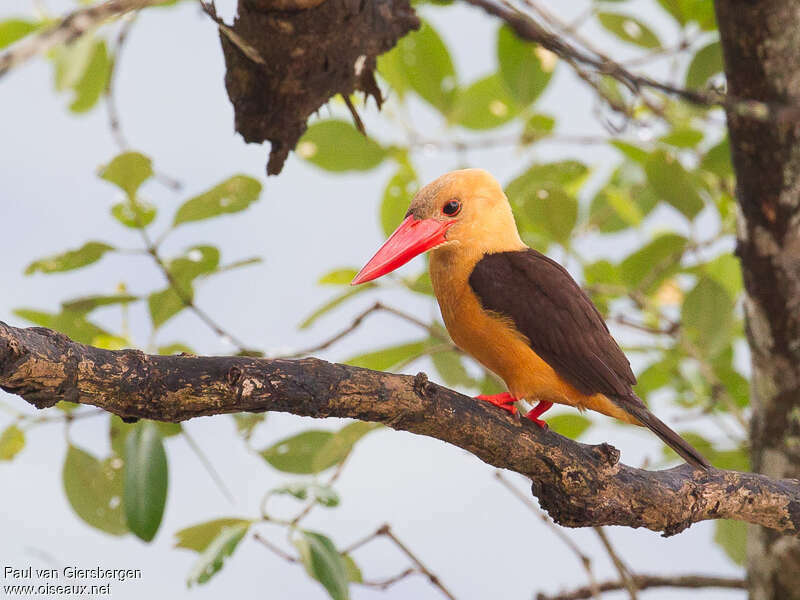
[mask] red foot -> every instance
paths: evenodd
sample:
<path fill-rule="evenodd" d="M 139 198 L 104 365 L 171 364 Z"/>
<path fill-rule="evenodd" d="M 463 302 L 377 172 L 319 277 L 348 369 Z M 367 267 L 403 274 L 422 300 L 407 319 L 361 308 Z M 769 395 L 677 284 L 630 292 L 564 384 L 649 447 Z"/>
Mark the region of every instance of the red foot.
<path fill-rule="evenodd" d="M 540 400 L 536 406 L 527 413 L 526 418 L 530 419 L 534 423 L 543 429 L 549 428 L 547 424 L 544 420 L 537 418 L 549 409 L 551 408 L 553 403 L 548 401 Z"/>
<path fill-rule="evenodd" d="M 501 394 L 489 395 L 479 395 L 475 398 L 486 401 L 502 409 L 507 411 L 513 415 L 517 414 L 517 406 L 510 405 L 517 400 L 510 394 L 506 392 Z"/>

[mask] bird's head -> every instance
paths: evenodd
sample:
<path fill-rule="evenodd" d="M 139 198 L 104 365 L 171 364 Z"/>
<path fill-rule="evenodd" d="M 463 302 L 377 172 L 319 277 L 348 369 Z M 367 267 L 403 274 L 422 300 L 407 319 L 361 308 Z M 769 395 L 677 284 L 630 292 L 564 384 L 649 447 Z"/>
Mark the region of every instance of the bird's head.
<path fill-rule="evenodd" d="M 422 188 L 414 198 L 404 220 L 372 258 L 353 279 L 351 286 L 376 279 L 400 267 L 416 256 L 430 250 L 437 252 L 443 251 L 479 253 L 517 249 L 524 247 L 519 237 L 509 203 L 501 187 L 492 175 L 481 169 L 465 169 L 446 173 Z"/>

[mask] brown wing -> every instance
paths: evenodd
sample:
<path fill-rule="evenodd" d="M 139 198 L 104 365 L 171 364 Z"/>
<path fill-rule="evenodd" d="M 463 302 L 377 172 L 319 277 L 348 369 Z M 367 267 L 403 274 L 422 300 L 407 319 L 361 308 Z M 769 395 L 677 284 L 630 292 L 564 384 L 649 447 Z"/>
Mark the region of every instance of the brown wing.
<path fill-rule="evenodd" d="M 527 250 L 487 254 L 476 265 L 469 279 L 469 284 L 484 308 L 512 319 L 517 329 L 527 338 L 532 349 L 563 378 L 584 394 L 601 393 L 610 397 L 627 398 L 634 396 L 631 387 L 636 381 L 627 359 L 612 336 L 596 307 L 562 266 L 535 250 Z"/>

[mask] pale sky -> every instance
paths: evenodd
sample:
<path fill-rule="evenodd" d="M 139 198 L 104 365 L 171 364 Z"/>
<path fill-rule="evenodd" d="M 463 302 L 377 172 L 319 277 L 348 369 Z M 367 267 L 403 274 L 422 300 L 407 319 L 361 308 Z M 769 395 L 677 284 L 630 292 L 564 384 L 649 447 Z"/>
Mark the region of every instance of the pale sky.
<path fill-rule="evenodd" d="M 159 207 L 163 224 L 182 200 L 240 171 L 266 183 L 261 201 L 244 214 L 184 228 L 165 245 L 167 255 L 199 241 L 220 245 L 225 263 L 259 254 L 265 263 L 218 277 L 198 289 L 197 302 L 236 335 L 254 346 L 278 352 L 312 345 L 342 328 L 353 315 L 378 298 L 425 318 L 439 313 L 431 303 L 396 292 L 372 293 L 328 316 L 306 332 L 296 326 L 333 291 L 315 285 L 316 278 L 332 268 L 360 266 L 382 240 L 376 203 L 392 170 L 388 164 L 366 174 L 330 175 L 292 156 L 280 177 L 264 179 L 267 148 L 245 144 L 232 130 L 233 113 L 223 86 L 223 62 L 214 25 L 189 1 L 175 8 L 142 13 L 124 52 L 117 92 L 124 130 L 135 148 L 154 157 L 155 166 L 188 184 L 179 195 L 151 183 L 142 191 Z M 114 585 L 113 599 L 160 598 L 326 598 L 325 591 L 296 565 L 287 564 L 248 539 L 209 584 L 186 590 L 185 579 L 196 555 L 172 548 L 175 530 L 222 516 L 256 516 L 264 492 L 289 480 L 237 441 L 230 416 L 195 419 L 184 426 L 203 448 L 235 498 L 232 504 L 221 494 L 183 439 L 169 439 L 170 489 L 164 521 L 154 543 L 146 544 L 133 537 L 112 538 L 87 526 L 74 515 L 64 495 L 60 475 L 66 443 L 62 425 L 40 426 L 30 432 L 25 450 L 11 463 L 1 463 L 0 566 L 142 568 L 141 581 Z M 304 524 L 345 546 L 387 522 L 459 598 L 520 598 L 587 584 L 577 558 L 542 523 L 494 480 L 493 469 L 462 450 L 428 438 L 383 429 L 361 441 L 336 487 L 343 499 L 339 509 L 317 509 Z M 61 300 L 93 293 L 109 293 L 123 280 L 133 293 L 146 293 L 163 282 L 146 258 L 110 257 L 91 267 L 62 275 L 21 276 L 30 260 L 79 246 L 88 239 L 112 239 L 121 246 L 136 247 L 139 238 L 116 225 L 107 212 L 118 196 L 92 173 L 116 154 L 103 106 L 82 117 L 67 112 L 68 97 L 53 93 L 51 64 L 39 59 L 0 79 L 0 221 L 5 226 L 0 241 L 0 320 L 22 327 L 12 310 L 22 306 L 54 311 Z M 713 525 L 704 523 L 668 540 L 650 531 L 610 528 L 609 534 L 629 566 L 641 573 L 741 574 L 712 541 Z M 448 42 L 463 82 L 492 70 L 496 22 L 473 8 L 422 8 Z M 547 145 L 522 155 L 502 149 L 469 154 L 470 165 L 488 168 L 505 184 L 535 158 L 545 161 L 573 155 L 607 171 L 617 159 L 606 149 Z M 591 111 L 591 95 L 563 66 L 538 108 L 561 116 L 558 129 L 566 133 L 603 133 Z M 417 332 L 390 317 L 374 316 L 355 334 L 320 355 L 329 360 L 343 360 L 357 352 L 416 337 Z M 660 443 L 649 433 L 615 425 L 600 415 L 582 442 L 613 442 L 629 465 L 660 456 Z M 186 312 L 166 325 L 159 341 L 188 341 L 199 353 L 227 353 L 232 349 Z M 408 561 L 384 540 L 354 554 L 366 577 L 377 579 L 405 570 Z M 297 430 L 340 427 L 342 422 L 273 414 L 259 430 L 254 445 L 261 448 Z M 421 577 L 412 577 L 385 592 L 352 586 L 354 599 L 438 599 L 442 596 Z M 108 452 L 105 416 L 76 422 L 69 435 L 74 443 L 102 456 Z M 592 530 L 564 530 L 594 561 L 598 580 L 617 577 Z M 421 154 L 415 161 L 424 182 L 458 165 L 455 155 Z M 625 4 L 658 28 L 667 22 L 645 1 Z M 0 17 L 29 14 L 29 0 L 4 0 Z M 364 115 L 370 132 L 379 138 L 390 135 L 371 105 Z M 686 597 L 686 591 L 647 591 L 645 598 L 666 600 Z M 730 591 L 692 592 L 692 596 L 711 600 L 744 596 Z M 23 400 L 0 392 L 0 400 L 18 410 L 28 410 Z M 134 333 L 147 321 L 141 305 L 131 314 Z M 98 312 L 99 321 L 117 326 L 118 311 Z M 422 109 L 413 112 L 424 128 L 433 119 Z M 59 13 L 72 3 L 52 0 L 45 3 Z M 665 406 L 662 415 L 668 422 L 677 409 Z M 281 545 L 284 534 L 264 528 Z M 530 485 L 509 474 L 525 493 Z M 220 3 L 223 14 L 230 15 L 231 2 Z M 597 253 L 616 253 L 617 248 L 597 247 Z M 9 421 L 0 411 L 0 429 Z M 408 272 L 422 268 L 416 260 Z"/>

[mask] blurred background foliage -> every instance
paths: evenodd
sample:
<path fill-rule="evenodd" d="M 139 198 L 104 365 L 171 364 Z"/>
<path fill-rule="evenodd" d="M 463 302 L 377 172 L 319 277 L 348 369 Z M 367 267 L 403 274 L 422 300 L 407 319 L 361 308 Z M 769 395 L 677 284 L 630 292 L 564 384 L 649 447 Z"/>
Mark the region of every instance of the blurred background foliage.
<path fill-rule="evenodd" d="M 747 471 L 748 363 L 740 308 L 743 281 L 734 255 L 734 180 L 721 110 L 698 107 L 650 91 L 630 90 L 608 76 L 580 72 L 580 68 L 520 39 L 506 26 L 496 27 L 495 69 L 472 82 L 459 77 L 448 46 L 429 21 L 379 59 L 379 74 L 388 101 L 380 115 L 392 136 L 377 138 L 362 135 L 346 116 L 341 99 L 334 101 L 334 113 L 342 117 L 319 116 L 310 125 L 295 152 L 302 159 L 329 173 L 368 171 L 390 164 L 390 174 L 373 209 L 387 236 L 400 222 L 414 194 L 424 182 L 417 170 L 431 152 L 453 151 L 459 167 L 471 165 L 467 155 L 473 149 L 502 147 L 520 168 L 516 176 L 503 183 L 525 242 L 562 262 L 585 287 L 638 369 L 637 393 L 653 406 L 680 406 L 681 421 L 674 426 L 718 467 Z M 237 218 L 262 196 L 262 185 L 257 176 L 233 173 L 223 181 L 205 181 L 206 191 L 167 211 L 157 199 L 176 185 L 159 171 L 157 149 L 150 155 L 129 149 L 119 129 L 113 129 L 113 81 L 116 76 L 117 56 L 135 16 L 110 27 L 102 27 L 48 53 L 55 91 L 74 114 L 95 110 L 103 99 L 112 109 L 112 127 L 121 148 L 96 174 L 120 198 L 109 210 L 108 229 L 59 255 L 32 257 L 25 276 L 43 276 L 77 270 L 115 254 L 148 260 L 152 272 L 152 289 L 134 293 L 119 283 L 116 294 L 88 293 L 63 300 L 59 312 L 19 306 L 15 316 L 37 326 L 54 328 L 80 342 L 111 349 L 138 347 L 159 354 L 195 352 L 186 341 L 162 336 L 162 326 L 185 310 L 234 345 L 238 354 L 263 356 L 263 349 L 250 347 L 219 325 L 193 301 L 198 285 L 214 285 L 215 276 L 258 263 L 259 257 L 228 262 L 216 246 L 201 239 L 177 255 L 163 255 L 162 244 L 177 228 L 236 214 Z M 177 531 L 177 547 L 198 553 L 189 585 L 206 583 L 230 560 L 243 538 L 266 520 L 283 526 L 297 551 L 285 559 L 301 563 L 335 600 L 348 598 L 350 583 L 366 583 L 348 549 L 338 549 L 323 532 L 305 531 L 301 521 L 313 508 L 334 509 L 340 501 L 334 485 L 344 463 L 361 438 L 377 427 L 356 421 L 337 430 L 310 429 L 263 447 L 250 448 L 264 459 L 265 466 L 287 474 L 287 483 L 266 493 L 260 515 L 226 516 Z M 163 441 L 185 433 L 180 424 L 124 423 L 116 417 L 107 418 L 110 453 L 96 457 L 72 442 L 62 468 L 63 488 L 76 516 L 89 526 L 115 536 L 130 533 L 149 542 L 160 527 L 168 486 L 168 452 Z M 319 274 L 319 284 L 333 291 L 298 327 L 307 328 L 336 313 L 359 295 L 377 300 L 338 336 L 294 357 L 330 346 L 360 325 L 366 315 L 381 310 L 413 324 L 419 335 L 400 344 L 343 357 L 348 364 L 381 370 L 406 370 L 428 357 L 436 379 L 469 394 L 497 392 L 502 389 L 495 378 L 453 345 L 439 319 L 425 320 L 379 301 L 383 289 L 399 290 L 435 302 L 425 265 L 418 261 L 400 273 L 369 285 L 349 288 L 358 264 Z M 623 2 L 595 2 L 573 23 L 564 23 L 531 2 L 527 7 L 557 32 L 560 27 L 578 37 L 587 26 L 638 51 L 629 66 L 645 70 L 655 61 L 667 61 L 674 79 L 687 89 L 724 85 L 721 56 L 711 1 L 657 0 L 661 11 L 671 21 L 665 31 L 644 22 Z M 577 68 L 595 97 L 596 118 L 604 124 L 607 135 L 585 135 L 569 128 L 570 114 L 544 112 L 536 104 L 558 70 Z M 0 460 L 11 461 L 25 447 L 26 431 L 51 419 L 78 420 L 97 411 L 60 403 L 53 412 L 16 414 L 0 435 Z M 601 170 L 578 159 L 542 160 L 548 143 L 613 148 L 617 162 Z M 0 49 L 56 22 L 47 15 L 0 21 Z M 741 523 L 717 522 L 715 541 L 740 565 L 744 558 L 745 529 Z M 562 413 L 548 420 L 556 432 L 577 439 L 594 425 L 592 414 Z M 248 447 L 263 414 L 233 415 L 240 438 Z M 292 519 L 279 519 L 268 512 L 275 495 L 296 499 L 299 511 Z M 147 306 L 149 331 L 131 330 L 127 312 L 137 303 Z M 117 310 L 115 328 L 100 325 L 92 318 L 96 310 Z M 448 11 L 449 2 L 417 2 L 421 15 Z M 125 248 L 115 241 L 126 228 L 139 234 L 139 244 Z M 421 132 L 415 125 L 418 110 L 437 125 Z M 677 458 L 665 448 L 658 467 Z M 603 48 L 604 39 L 591 38 L 592 46 Z M 98 289 L 108 289 L 109 282 L 98 282 Z"/>

